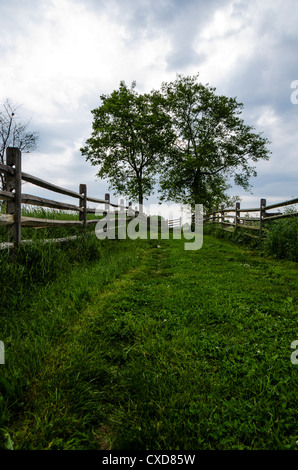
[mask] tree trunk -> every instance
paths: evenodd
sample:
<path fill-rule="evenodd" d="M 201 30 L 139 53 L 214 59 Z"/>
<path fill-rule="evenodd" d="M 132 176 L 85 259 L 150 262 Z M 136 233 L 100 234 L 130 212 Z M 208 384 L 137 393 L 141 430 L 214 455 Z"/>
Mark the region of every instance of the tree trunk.
<path fill-rule="evenodd" d="M 201 170 L 197 169 L 194 174 L 193 187 L 193 198 L 194 204 L 201 204 L 203 203 L 202 198 L 202 188 L 200 171 Z"/>
<path fill-rule="evenodd" d="M 142 180 L 141 176 L 139 176 L 138 181 L 138 194 L 139 212 L 142 213 L 143 213 L 143 193 Z"/>
<path fill-rule="evenodd" d="M 4 175 L 1 174 L 0 177 L 1 175 L 0 190 L 6 191 L 4 190 L 6 190 L 5 184 L 5 180 Z"/>
<path fill-rule="evenodd" d="M 140 190 L 139 188 L 139 194 L 138 198 L 139 206 L 139 212 L 142 213 L 143 213 L 143 193 L 142 189 Z"/>

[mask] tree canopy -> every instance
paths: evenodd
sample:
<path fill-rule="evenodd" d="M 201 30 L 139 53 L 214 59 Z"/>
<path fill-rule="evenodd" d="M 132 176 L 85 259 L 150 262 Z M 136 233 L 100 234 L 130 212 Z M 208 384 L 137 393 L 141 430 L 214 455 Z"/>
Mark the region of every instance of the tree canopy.
<path fill-rule="evenodd" d="M 234 98 L 218 95 L 215 88 L 199 83 L 198 75 L 190 76 L 177 75 L 176 80 L 162 84 L 161 90 L 142 94 L 136 93 L 136 83 L 132 82 L 130 90 L 122 80 L 118 90 L 113 91 L 111 95 L 101 95 L 101 105 L 92 111 L 93 116 L 92 133 L 81 152 L 91 164 L 99 166 L 98 177 L 109 179 L 111 188 L 118 194 L 125 194 L 138 199 L 139 204 L 143 204 L 143 199 L 152 193 L 158 177 L 160 186 L 160 199 L 191 204 L 203 204 L 207 210 L 231 199 L 227 192 L 230 187 L 228 182 L 232 177 L 236 185 L 248 190 L 250 177 L 257 175 L 253 163 L 261 159 L 269 160 L 270 152 L 267 147 L 270 142 L 251 126 L 245 124 L 241 116 L 243 105 Z"/>
<path fill-rule="evenodd" d="M 260 159 L 268 159 L 270 153 L 267 148 L 268 140 L 259 133 L 255 133 L 253 127 L 246 125 L 240 116 L 244 105 L 233 98 L 214 94 L 216 89 L 198 82 L 198 75 L 183 77 L 179 74 L 174 82 L 162 83 L 162 90 L 168 113 L 170 114 L 176 139 L 168 155 L 161 174 L 161 186 L 162 198 L 192 204 L 204 204 L 205 208 L 218 207 L 220 203 L 228 201 L 229 178 L 233 176 L 235 184 L 249 190 L 249 178 L 257 174 L 250 162 L 256 162 Z"/>
<path fill-rule="evenodd" d="M 140 94 L 136 93 L 136 83 L 133 82 L 130 90 L 123 80 L 118 90 L 113 91 L 111 95 L 101 95 L 101 105 L 92 111 L 94 117 L 92 126 L 93 130 L 91 138 L 86 141 L 86 146 L 80 150 L 93 165 L 99 166 L 98 176 L 102 178 L 109 178 L 111 188 L 118 194 L 129 195 L 133 198 L 137 198 L 139 204 L 143 204 L 144 197 L 149 196 L 152 192 L 156 181 L 155 177 L 160 167 L 161 159 L 174 137 L 169 116 L 163 109 L 160 93 L 152 91 L 151 93 Z"/>

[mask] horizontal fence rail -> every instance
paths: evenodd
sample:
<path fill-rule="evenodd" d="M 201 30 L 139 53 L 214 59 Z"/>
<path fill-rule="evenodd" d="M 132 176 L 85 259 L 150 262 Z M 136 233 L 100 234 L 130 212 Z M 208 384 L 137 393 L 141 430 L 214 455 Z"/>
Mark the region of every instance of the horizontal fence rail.
<path fill-rule="evenodd" d="M 168 220 L 168 227 L 171 228 L 181 228 L 181 218 L 176 218 L 178 219 L 172 219 Z"/>
<path fill-rule="evenodd" d="M 247 235 L 254 238 L 259 238 L 268 230 L 265 226 L 266 222 L 296 216 L 298 216 L 298 211 L 293 210 L 287 213 L 273 212 L 267 212 L 270 210 L 298 204 L 298 198 L 293 199 L 269 205 L 266 204 L 266 199 L 260 199 L 260 206 L 256 208 L 241 208 L 239 202 L 237 202 L 235 208 L 225 208 L 223 204 L 219 210 L 214 209 L 211 211 L 204 214 L 203 222 L 207 224 L 219 224 L 224 231 L 231 232 L 238 229 L 250 230 L 247 232 L 243 232 Z M 241 212 L 247 214 L 252 213 L 259 214 L 256 216 L 240 216 Z M 251 233 L 251 231 L 258 232 L 258 235 Z M 231 223 L 230 219 L 234 220 Z"/>
<path fill-rule="evenodd" d="M 81 227 L 84 229 L 88 226 L 97 224 L 100 219 L 87 220 L 87 214 L 94 214 L 97 216 L 106 216 L 112 207 L 119 210 L 113 212 L 117 221 L 117 218 L 125 223 L 135 217 L 139 215 L 137 208 L 133 209 L 130 202 L 127 207 L 122 199 L 119 204 L 110 203 L 110 194 L 105 194 L 104 198 L 89 197 L 87 194 L 87 186 L 81 183 L 77 192 L 64 188 L 21 171 L 21 152 L 18 148 L 9 147 L 6 151 L 6 165 L 0 163 L 0 171 L 4 176 L 5 187 L 0 192 L 0 200 L 5 201 L 6 205 L 6 214 L 0 214 L 0 226 L 5 226 L 7 230 L 7 242 L 0 244 L 0 250 L 8 248 L 17 249 L 20 244 L 27 244 L 32 243 L 32 240 L 22 240 L 21 233 L 22 227 L 44 228 L 59 227 Z M 44 218 L 38 218 L 22 216 L 22 206 L 23 204 L 75 212 L 79 213 L 79 220 L 60 220 Z M 21 189 L 22 185 L 22 181 L 28 182 L 34 185 L 59 194 L 78 199 L 78 205 L 67 203 L 28 194 L 22 194 Z M 44 242 L 57 242 L 62 243 L 77 238 L 77 236 L 71 236 L 69 237 L 44 240 Z M 104 204 L 104 209 L 100 210 L 96 208 L 87 206 L 88 202 L 100 204 Z"/>

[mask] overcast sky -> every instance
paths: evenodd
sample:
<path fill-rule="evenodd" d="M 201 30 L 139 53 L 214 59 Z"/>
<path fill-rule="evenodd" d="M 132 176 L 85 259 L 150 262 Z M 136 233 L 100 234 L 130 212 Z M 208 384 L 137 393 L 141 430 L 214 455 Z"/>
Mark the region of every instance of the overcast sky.
<path fill-rule="evenodd" d="M 243 119 L 272 142 L 269 149 L 273 152 L 270 160 L 257 164 L 258 177 L 251 180 L 253 195 L 234 187 L 230 193 L 241 195 L 242 207 L 258 206 L 261 196 L 269 203 L 298 197 L 298 113 L 297 94 L 291 85 L 298 77 L 298 0 L 66 0 L 0 0 L 0 100 L 11 99 L 14 104 L 22 104 L 19 114 L 25 118 L 31 118 L 31 129 L 40 135 L 38 152 L 23 157 L 23 171 L 76 191 L 81 183 L 87 183 L 89 195 L 101 198 L 108 189 L 108 182 L 96 179 L 96 168 L 85 161 L 79 150 L 91 133 L 92 119 L 91 110 L 100 105 L 100 95 L 109 93 L 118 88 L 122 79 L 129 85 L 135 80 L 139 92 L 147 92 L 160 87 L 162 82 L 174 80 L 177 73 L 193 75 L 199 72 L 201 82 L 216 87 L 216 93 L 234 97 L 244 104 Z M 147 202 L 158 202 L 158 193 Z M 36 187 L 33 194 L 46 194 Z M 61 200 L 61 196 L 50 196 Z"/>

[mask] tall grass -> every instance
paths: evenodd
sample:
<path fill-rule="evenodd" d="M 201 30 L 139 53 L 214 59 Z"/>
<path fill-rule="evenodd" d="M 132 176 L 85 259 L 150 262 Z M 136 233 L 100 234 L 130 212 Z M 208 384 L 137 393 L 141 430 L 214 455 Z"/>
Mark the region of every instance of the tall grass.
<path fill-rule="evenodd" d="M 0 312 L 0 339 L 5 345 L 5 367 L 0 368 L 0 447 L 9 447 L 10 439 L 5 424 L 12 414 L 18 411 L 18 406 L 12 411 L 12 403 L 19 402 L 26 390 L 32 383 L 52 345 L 61 339 L 64 333 L 94 293 L 92 288 L 96 282 L 95 291 L 131 266 L 136 260 L 135 256 L 128 255 L 129 249 L 136 253 L 129 243 L 120 244 L 118 240 L 99 241 L 94 234 L 94 224 L 83 231 L 81 227 L 61 228 L 22 228 L 22 240 L 32 240 L 34 243 L 21 245 L 15 256 L 8 250 L 0 250 L 0 291 L 1 295 Z M 60 220 L 78 220 L 78 214 L 59 210 L 48 210 L 41 208 L 23 207 L 22 216 Z M 77 234 L 77 239 L 61 243 L 44 243 L 44 240 L 66 237 Z M 0 241 L 6 241 L 6 227 L 0 227 Z M 94 268 L 97 274 L 95 279 L 89 275 Z M 87 217 L 95 219 L 94 213 Z"/>
<path fill-rule="evenodd" d="M 298 261 L 298 217 L 290 217 L 285 219 L 277 221 L 273 221 L 268 228 L 269 230 L 266 234 L 263 241 L 262 245 L 265 251 L 270 254 L 277 258 L 289 259 L 294 261 Z"/>
<path fill-rule="evenodd" d="M 237 243 L 244 244 L 260 250 L 264 253 L 279 259 L 287 259 L 293 261 L 298 261 L 298 217 L 293 216 L 284 219 L 272 221 L 266 224 L 266 231 L 261 239 L 252 238 L 245 234 L 241 228 L 236 231 L 229 233 L 223 230 L 220 225 L 215 225 L 209 224 L 204 226 L 204 234 L 212 234 L 219 238 L 225 238 Z"/>
<path fill-rule="evenodd" d="M 181 240 L 101 240 L 87 235 L 65 244 L 45 244 L 40 240 L 32 245 L 21 246 L 17 256 L 10 258 L 7 251 L 0 252 L 0 339 L 5 345 L 5 366 L 0 366 L 0 448 L 39 449 L 296 449 L 296 402 L 297 376 L 295 367 L 290 361 L 290 343 L 296 339 L 297 287 L 297 264 L 253 256 L 245 249 L 206 236 L 201 250 L 190 252 L 184 250 Z M 225 238 L 219 228 L 217 235 Z"/>
<path fill-rule="evenodd" d="M 8 448 L 10 444 L 10 435 L 6 424 L 13 417 L 17 419 L 26 391 L 32 386 L 52 348 L 64 341 L 65 334 L 93 296 L 109 282 L 138 262 L 136 242 L 113 240 L 98 240 L 95 235 L 87 235 L 63 244 L 57 244 L 37 242 L 33 244 L 21 246 L 16 256 L 10 258 L 9 251 L 0 251 L 0 290 L 1 294 L 0 315 L 0 339 L 5 344 L 5 365 L 0 368 L 0 447 Z"/>
<path fill-rule="evenodd" d="M 4 444 L 19 449 L 123 449 L 179 450 L 212 449 L 295 449 L 297 438 L 296 411 L 297 367 L 290 362 L 291 342 L 296 339 L 297 285 L 297 269 L 295 263 L 284 262 L 251 255 L 247 249 L 205 236 L 202 250 L 185 251 L 181 240 L 116 241 L 110 240 L 101 246 L 98 262 L 77 265 L 66 275 L 64 271 L 55 281 L 36 290 L 27 308 L 17 315 L 11 327 L 4 387 L 6 420 L 2 424 Z"/>

